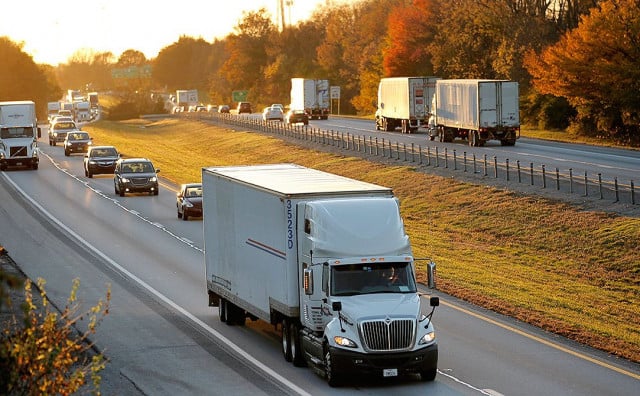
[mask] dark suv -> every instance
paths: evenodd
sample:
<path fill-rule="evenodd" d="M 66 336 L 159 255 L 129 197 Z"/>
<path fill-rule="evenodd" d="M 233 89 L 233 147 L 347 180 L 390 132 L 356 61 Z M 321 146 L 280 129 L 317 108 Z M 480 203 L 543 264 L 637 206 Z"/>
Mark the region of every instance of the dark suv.
<path fill-rule="evenodd" d="M 73 132 L 68 132 L 64 140 L 64 150 L 65 156 L 70 156 L 71 153 L 86 153 L 91 145 L 92 143 L 92 139 L 87 132 L 81 131 L 71 131 Z"/>
<path fill-rule="evenodd" d="M 252 112 L 252 107 L 250 102 L 239 102 L 238 105 L 237 110 L 238 114 L 247 113 L 251 114 Z"/>
<path fill-rule="evenodd" d="M 142 192 L 147 192 L 154 195 L 159 194 L 157 173 L 161 170 L 155 168 L 150 160 L 143 158 L 130 158 L 128 159 L 119 159 L 116 163 L 114 174 L 114 192 L 122 197 L 125 193 Z"/>

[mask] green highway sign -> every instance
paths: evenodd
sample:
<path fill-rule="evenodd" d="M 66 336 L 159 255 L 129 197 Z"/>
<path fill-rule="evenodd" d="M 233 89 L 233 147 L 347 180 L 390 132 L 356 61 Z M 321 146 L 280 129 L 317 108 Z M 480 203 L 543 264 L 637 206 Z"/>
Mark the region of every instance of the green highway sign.
<path fill-rule="evenodd" d="M 237 91 L 233 91 L 232 94 L 232 101 L 235 102 L 242 102 L 247 101 L 248 91 L 246 90 L 239 90 Z"/>

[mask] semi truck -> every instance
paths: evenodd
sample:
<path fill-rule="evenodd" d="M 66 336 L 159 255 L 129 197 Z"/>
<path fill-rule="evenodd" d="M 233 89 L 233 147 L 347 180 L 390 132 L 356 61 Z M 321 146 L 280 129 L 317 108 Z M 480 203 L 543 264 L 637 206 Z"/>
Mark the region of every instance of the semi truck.
<path fill-rule="evenodd" d="M 519 89 L 517 81 L 478 79 L 437 80 L 433 107 L 435 111 L 433 123 L 434 127 L 430 135 L 431 141 L 438 137 L 441 142 L 451 142 L 456 138 L 467 139 L 470 146 L 483 146 L 487 140 L 499 140 L 503 146 L 513 146 L 520 135 L 519 102 Z"/>
<path fill-rule="evenodd" d="M 91 106 L 89 101 L 81 101 L 73 103 L 74 107 L 75 118 L 77 122 L 87 122 L 91 120 Z"/>
<path fill-rule="evenodd" d="M 183 111 L 187 112 L 190 106 L 194 106 L 199 104 L 198 97 L 198 91 L 194 89 L 190 90 L 176 90 L 176 105 Z"/>
<path fill-rule="evenodd" d="M 410 133 L 415 132 L 421 127 L 428 128 L 428 122 L 432 113 L 431 107 L 435 93 L 436 82 L 439 77 L 393 77 L 381 79 L 378 89 L 378 104 L 375 116 L 376 130 L 393 131 L 397 128 L 401 129 L 402 133 Z"/>
<path fill-rule="evenodd" d="M 305 110 L 311 119 L 325 120 L 328 119 L 330 111 L 329 92 L 329 81 L 325 79 L 292 78 L 291 83 L 290 100 L 291 98 L 290 108 L 294 110 Z"/>
<path fill-rule="evenodd" d="M 414 260 L 409 238 L 405 232 L 398 201 L 390 188 L 380 186 L 292 164 L 210 167 L 202 168 L 204 251 L 206 279 L 209 306 L 217 307 L 220 320 L 228 325 L 244 325 L 247 319 L 264 321 L 280 329 L 283 358 L 298 367 L 309 365 L 332 386 L 337 386 L 357 372 L 387 378 L 415 372 L 425 381 L 434 380 L 437 370 L 438 348 L 431 318 L 439 300 L 435 295 L 426 300 L 417 288 Z M 429 284 L 434 285 L 435 262 L 429 260 L 426 271 Z"/>
<path fill-rule="evenodd" d="M 37 124 L 35 104 L 33 101 L 10 101 L 8 102 L 0 102 L 0 170 L 4 171 L 10 166 L 27 166 L 34 170 L 38 168 L 39 162 L 37 140 L 41 135 L 41 130 Z"/>

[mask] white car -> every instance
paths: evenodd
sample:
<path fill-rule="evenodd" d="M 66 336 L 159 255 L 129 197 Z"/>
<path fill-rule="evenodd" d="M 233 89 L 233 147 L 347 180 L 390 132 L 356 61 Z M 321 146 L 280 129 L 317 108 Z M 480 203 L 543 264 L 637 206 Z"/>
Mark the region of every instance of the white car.
<path fill-rule="evenodd" d="M 284 113 L 282 109 L 282 108 L 275 106 L 276 107 L 272 106 L 265 108 L 262 115 L 264 121 L 277 120 L 281 121 L 281 123 L 284 119 Z"/>

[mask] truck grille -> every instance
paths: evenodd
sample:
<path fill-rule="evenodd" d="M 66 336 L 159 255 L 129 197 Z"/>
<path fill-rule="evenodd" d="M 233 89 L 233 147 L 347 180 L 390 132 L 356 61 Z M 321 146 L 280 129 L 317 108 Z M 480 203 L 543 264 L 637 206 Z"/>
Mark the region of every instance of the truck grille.
<path fill-rule="evenodd" d="M 10 157 L 23 157 L 27 156 L 27 147 L 25 146 L 12 146 L 14 147 L 10 147 Z"/>
<path fill-rule="evenodd" d="M 362 338 L 365 344 L 365 348 L 371 351 L 384 351 L 401 350 L 410 348 L 414 341 L 414 330 L 415 320 L 407 319 L 387 319 L 385 320 L 375 320 L 362 322 L 360 326 Z"/>

